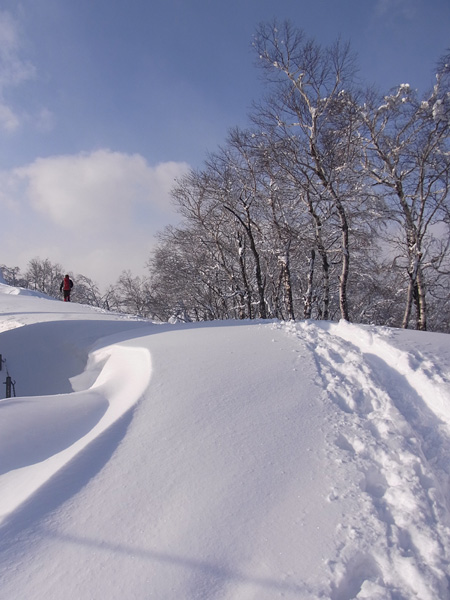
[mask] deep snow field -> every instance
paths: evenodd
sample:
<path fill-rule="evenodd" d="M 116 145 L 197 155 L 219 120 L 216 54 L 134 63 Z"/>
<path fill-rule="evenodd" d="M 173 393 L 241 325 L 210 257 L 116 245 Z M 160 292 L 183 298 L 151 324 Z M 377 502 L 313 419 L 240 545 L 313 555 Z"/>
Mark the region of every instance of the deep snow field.
<path fill-rule="evenodd" d="M 0 392 L 0 599 L 7 600 L 271 600 L 277 598 L 304 600 L 449 600 L 450 592 L 450 335 L 327 322 L 214 322 L 195 324 L 157 324 L 72 303 L 65 303 L 0 283 L 0 353 L 4 358 Z M 16 397 L 5 399 L 7 373 L 15 383 Z"/>

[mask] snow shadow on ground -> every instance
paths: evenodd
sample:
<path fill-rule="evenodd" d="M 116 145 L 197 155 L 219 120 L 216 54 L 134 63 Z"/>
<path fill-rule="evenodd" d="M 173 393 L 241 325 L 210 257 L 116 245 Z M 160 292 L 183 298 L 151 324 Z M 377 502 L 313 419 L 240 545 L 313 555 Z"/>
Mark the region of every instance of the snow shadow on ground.
<path fill-rule="evenodd" d="M 7 552 L 10 545 L 18 535 L 24 530 L 39 523 L 42 519 L 76 494 L 94 477 L 98 474 L 110 459 L 120 442 L 124 437 L 133 417 L 134 407 L 116 421 L 69 462 L 66 466 L 61 469 L 46 483 L 9 516 L 0 528 L 1 534 L 0 549 L 1 553 Z M 38 526 L 45 527 L 44 523 Z"/>
<path fill-rule="evenodd" d="M 280 580 L 265 578 L 252 577 L 236 570 L 232 570 L 215 563 L 175 554 L 159 552 L 152 549 L 113 543 L 92 538 L 56 533 L 50 530 L 40 529 L 41 534 L 45 537 L 54 539 L 61 542 L 89 548 L 98 551 L 111 553 L 135 558 L 136 557 L 149 561 L 149 563 L 166 564 L 192 571 L 196 575 L 201 577 L 211 582 L 211 588 L 221 588 L 232 582 L 247 583 L 282 594 L 287 592 L 301 594 L 307 592 L 306 588 L 297 584 L 293 584 Z"/>
<path fill-rule="evenodd" d="M 20 397 L 27 396 L 36 396 L 69 393 L 73 391 L 70 378 L 79 374 L 85 369 L 90 348 L 95 343 L 98 348 L 104 345 L 99 339 L 121 332 L 123 339 L 129 339 L 132 335 L 130 330 L 143 327 L 142 322 L 104 321 L 95 322 L 95 328 L 90 320 L 72 320 L 68 321 L 56 321 L 25 325 L 0 333 L 0 352 L 6 360 L 11 377 L 16 381 L 16 395 Z"/>

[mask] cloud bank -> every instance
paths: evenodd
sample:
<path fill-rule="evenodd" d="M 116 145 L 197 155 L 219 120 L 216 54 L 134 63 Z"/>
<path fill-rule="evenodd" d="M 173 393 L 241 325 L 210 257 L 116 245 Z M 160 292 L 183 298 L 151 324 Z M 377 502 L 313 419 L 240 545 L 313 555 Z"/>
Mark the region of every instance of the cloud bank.
<path fill-rule="evenodd" d="M 188 171 L 189 167 L 186 163 L 165 162 L 152 167 L 140 154 L 132 155 L 101 149 L 90 153 L 39 158 L 30 164 L 2 174 L 1 183 L 4 191 L 2 199 L 6 227 L 1 262 L 10 266 L 23 266 L 23 262 L 37 256 L 61 263 L 65 269 L 88 276 L 103 286 L 114 282 L 125 268 L 140 275 L 148 258 L 157 231 L 179 219 L 172 206 L 170 192 L 176 180 Z"/>

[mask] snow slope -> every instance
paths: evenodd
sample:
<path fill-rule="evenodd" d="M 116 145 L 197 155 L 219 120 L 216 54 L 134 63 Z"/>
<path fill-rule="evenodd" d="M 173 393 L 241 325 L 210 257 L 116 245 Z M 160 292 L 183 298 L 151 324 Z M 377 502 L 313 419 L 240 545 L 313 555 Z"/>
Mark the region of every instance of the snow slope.
<path fill-rule="evenodd" d="M 187 325 L 163 325 L 48 299 L 0 283 L 0 352 L 4 358 L 2 383 L 7 369 L 16 384 L 17 398 L 0 399 L 0 598 L 36 600 L 127 599 L 187 600 L 352 599 L 450 599 L 450 336 L 328 322 L 218 322 Z"/>

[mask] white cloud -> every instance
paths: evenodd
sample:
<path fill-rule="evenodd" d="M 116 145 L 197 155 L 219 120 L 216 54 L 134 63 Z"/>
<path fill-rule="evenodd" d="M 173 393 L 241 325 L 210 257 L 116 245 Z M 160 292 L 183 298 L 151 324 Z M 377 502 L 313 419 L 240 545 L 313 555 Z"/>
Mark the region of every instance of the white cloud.
<path fill-rule="evenodd" d="M 181 177 L 190 167 L 185 163 L 165 162 L 152 167 L 140 154 L 130 155 L 103 149 L 89 153 L 41 158 L 28 165 L 0 176 L 2 191 L 0 198 L 4 208 L 5 226 L 8 230 L 2 241 L 4 255 L 0 262 L 12 266 L 18 265 L 23 268 L 18 256 L 49 258 L 75 273 L 82 273 L 102 285 L 114 283 L 124 268 L 141 275 L 153 243 L 155 233 L 166 225 L 179 220 L 171 203 L 170 192 L 177 178 Z"/>
<path fill-rule="evenodd" d="M 94 152 L 38 159 L 28 166 L 14 170 L 17 176 L 27 181 L 27 194 L 32 206 L 56 225 L 70 231 L 77 230 L 81 227 L 87 232 L 108 230 L 131 225 L 136 212 L 150 208 L 154 211 L 171 212 L 170 203 L 170 191 L 175 179 L 188 169 L 188 165 L 177 163 L 164 163 L 154 167 L 150 166 L 143 157 L 137 154 L 131 155 L 105 150 L 99 150 Z"/>

